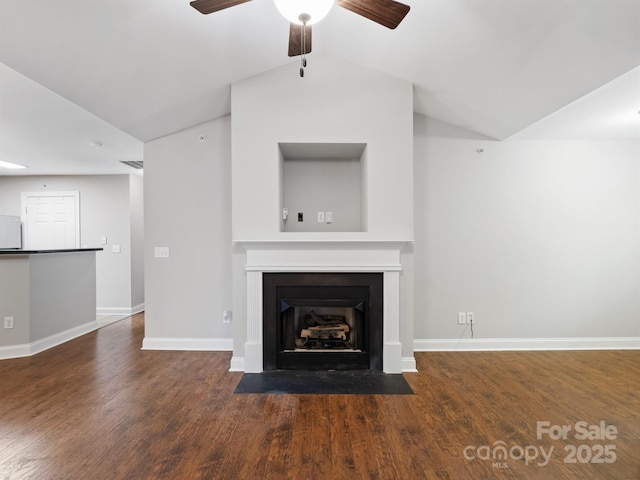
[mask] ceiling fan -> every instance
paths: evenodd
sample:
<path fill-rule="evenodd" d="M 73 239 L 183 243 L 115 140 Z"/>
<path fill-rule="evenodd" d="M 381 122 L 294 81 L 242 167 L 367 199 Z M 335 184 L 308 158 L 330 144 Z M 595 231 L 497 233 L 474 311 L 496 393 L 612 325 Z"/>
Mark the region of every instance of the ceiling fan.
<path fill-rule="evenodd" d="M 334 4 L 353 12 L 388 28 L 395 29 L 401 22 L 409 11 L 410 7 L 394 0 L 274 0 L 279 11 L 290 23 L 288 55 L 291 57 L 301 55 L 301 62 L 300 75 L 304 77 L 304 67 L 306 67 L 306 54 L 311 52 L 311 25 L 319 21 L 326 16 Z M 192 0 L 190 5 L 203 14 L 208 14 L 251 1 L 252 0 Z"/>

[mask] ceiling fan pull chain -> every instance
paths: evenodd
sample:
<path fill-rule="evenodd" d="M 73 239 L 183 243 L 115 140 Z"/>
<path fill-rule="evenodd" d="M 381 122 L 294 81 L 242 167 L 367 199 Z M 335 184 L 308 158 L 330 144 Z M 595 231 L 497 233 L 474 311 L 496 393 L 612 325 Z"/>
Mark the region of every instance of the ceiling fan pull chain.
<path fill-rule="evenodd" d="M 303 67 L 307 67 L 306 54 L 306 23 L 304 23 L 302 27 L 303 29 L 303 53 L 302 55 Z"/>
<path fill-rule="evenodd" d="M 301 28 L 301 59 L 300 76 L 304 78 L 304 67 L 306 67 L 305 54 L 305 24 L 303 23 L 300 28 Z"/>
<path fill-rule="evenodd" d="M 311 17 L 307 14 L 303 13 L 298 17 L 301 22 L 301 59 L 300 76 L 304 78 L 304 69 L 307 65 L 306 56 L 306 26 Z"/>

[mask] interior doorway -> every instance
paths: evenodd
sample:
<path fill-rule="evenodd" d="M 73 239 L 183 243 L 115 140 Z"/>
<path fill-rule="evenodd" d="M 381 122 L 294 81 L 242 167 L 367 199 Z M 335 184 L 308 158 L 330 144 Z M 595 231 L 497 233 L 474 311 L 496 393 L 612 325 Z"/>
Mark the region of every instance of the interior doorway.
<path fill-rule="evenodd" d="M 31 250 L 48 249 L 61 249 L 80 248 L 79 191 L 68 191 L 66 192 L 22 192 L 22 202 L 23 248 Z"/>

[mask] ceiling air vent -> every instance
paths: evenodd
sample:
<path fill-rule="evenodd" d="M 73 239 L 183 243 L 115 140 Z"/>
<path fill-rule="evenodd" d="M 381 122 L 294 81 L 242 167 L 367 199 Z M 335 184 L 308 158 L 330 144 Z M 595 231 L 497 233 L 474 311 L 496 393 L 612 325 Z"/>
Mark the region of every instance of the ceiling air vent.
<path fill-rule="evenodd" d="M 131 167 L 135 169 L 143 169 L 143 161 L 123 161 L 119 162 L 122 163 Z"/>

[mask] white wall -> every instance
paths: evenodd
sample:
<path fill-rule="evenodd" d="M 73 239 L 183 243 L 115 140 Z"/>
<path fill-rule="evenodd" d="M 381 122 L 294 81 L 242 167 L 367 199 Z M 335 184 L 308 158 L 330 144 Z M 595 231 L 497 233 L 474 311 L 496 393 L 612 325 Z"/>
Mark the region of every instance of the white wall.
<path fill-rule="evenodd" d="M 281 175 L 278 143 L 349 143 L 366 144 L 366 189 L 367 232 L 346 232 L 341 237 L 352 239 L 384 239 L 405 241 L 413 239 L 413 129 L 413 96 L 411 83 L 332 58 L 317 57 L 302 80 L 290 65 L 239 82 L 232 85 L 233 209 L 233 240 L 291 239 L 297 237 L 322 239 L 318 231 L 305 235 L 298 232 L 280 232 Z M 328 238 L 337 238 L 339 232 L 328 232 Z"/>
<path fill-rule="evenodd" d="M 506 141 L 497 142 L 415 115 L 412 128 L 415 156 L 414 194 L 415 214 L 415 244 L 404 251 L 400 314 L 413 320 L 413 328 L 401 332 L 404 347 L 414 338 L 428 342 L 428 348 L 446 348 L 470 336 L 470 330 L 456 324 L 457 311 L 476 312 L 475 339 L 505 339 L 507 348 L 515 344 L 509 339 L 526 339 L 640 337 L 640 144 L 623 142 Z M 227 117 L 145 144 L 146 338 L 151 345 L 170 347 L 197 345 L 207 348 L 228 344 L 217 340 L 234 338 L 234 353 L 243 353 L 245 289 L 244 274 L 238 274 L 231 283 L 232 272 L 243 272 L 245 257 L 241 247 L 231 247 L 231 119 Z M 261 213 L 265 203 L 261 195 L 247 193 L 244 209 L 252 205 Z M 170 246 L 170 259 L 153 259 L 153 246 Z M 234 326 L 222 325 L 221 315 L 234 304 Z M 315 112 L 315 118 L 328 122 L 335 117 L 330 112 Z M 279 224 L 276 218 L 260 224 L 276 232 Z M 278 205 L 278 192 L 266 192 L 270 203 Z M 256 171 L 253 180 L 257 186 L 265 173 Z M 198 135 L 206 135 L 206 142 L 199 142 Z"/>
<path fill-rule="evenodd" d="M 95 315 L 96 309 L 96 299 L 89 293 L 96 290 L 96 281 L 97 277 L 95 257 L 99 252 L 77 252 L 70 254 L 54 254 L 30 255 L 29 260 L 29 288 L 30 310 L 29 314 L 30 326 L 30 339 L 31 343 L 58 335 L 80 327 L 92 330 L 97 326 Z"/>
<path fill-rule="evenodd" d="M 130 214 L 131 202 L 136 200 L 130 198 L 130 181 L 140 182 L 129 175 L 109 175 L 79 176 L 0 176 L 0 211 L 19 216 L 21 205 L 21 192 L 56 191 L 80 191 L 80 209 L 81 245 L 91 247 L 104 247 L 104 251 L 96 253 L 97 288 L 97 309 L 99 314 L 123 314 L 130 313 L 134 307 L 145 300 L 138 295 L 136 304 L 132 303 L 132 289 L 137 288 L 132 283 L 132 262 L 140 262 L 132 256 Z M 114 243 L 121 246 L 121 254 L 112 253 L 111 248 Z M 101 239 L 105 235 L 108 240 L 108 245 L 101 245 Z M 141 283 L 144 279 L 137 277 L 136 282 Z"/>
<path fill-rule="evenodd" d="M 21 254 L 0 256 L 0 318 L 9 316 L 14 318 L 14 327 L 8 330 L 2 329 L 0 336 L 0 359 L 28 356 L 99 328 L 96 318 L 96 273 L 95 250 L 71 253 L 27 255 Z"/>
<path fill-rule="evenodd" d="M 144 208 L 145 222 L 145 348 L 178 348 L 231 349 L 232 325 L 222 324 L 222 310 L 231 309 L 231 246 L 230 117 L 225 117 L 145 144 Z M 170 247 L 170 258 L 154 258 L 155 246 Z M 205 141 L 198 140 L 201 135 L 206 137 Z M 216 340 L 226 338 L 227 343 Z"/>
<path fill-rule="evenodd" d="M 334 58 L 314 57 L 313 66 L 302 79 L 288 66 L 232 84 L 232 210 L 233 240 L 241 243 L 246 241 L 347 240 L 410 242 L 413 238 L 414 207 L 413 194 L 413 92 L 411 83 Z M 364 215 L 362 232 L 347 231 L 280 232 L 283 170 L 278 143 L 311 144 L 365 144 L 362 204 Z M 234 310 L 237 323 L 235 327 L 234 357 L 243 357 L 246 334 L 246 300 L 243 291 L 246 287 L 243 252 L 236 248 L 234 256 Z M 404 356 L 412 357 L 412 254 L 409 248 L 402 257 L 404 273 L 401 279 L 400 331 Z M 290 221 L 295 221 L 297 212 L 290 210 Z M 315 212 L 310 217 L 307 221 L 315 221 Z"/>
<path fill-rule="evenodd" d="M 415 310 L 415 338 L 420 339 L 456 339 L 469 337 L 471 331 L 457 325 L 457 312 L 475 312 L 475 338 L 640 337 L 640 142 L 524 141 L 489 141 L 416 115 L 415 126 L 416 175 Z"/>
<path fill-rule="evenodd" d="M 25 345 L 30 343 L 30 322 L 26 320 L 30 319 L 30 294 L 29 257 L 25 255 L 21 256 L 10 256 L 0 257 L 0 319 L 9 316 L 14 317 L 14 329 L 2 329 L 0 337 L 0 347 L 16 345 Z"/>
<path fill-rule="evenodd" d="M 130 221 L 131 243 L 131 304 L 136 312 L 143 308 L 145 302 L 144 295 L 144 210 L 143 206 L 144 198 L 143 178 L 139 176 L 130 176 Z"/>
<path fill-rule="evenodd" d="M 358 158 L 352 159 L 298 159 L 292 158 L 285 160 L 283 168 L 283 205 L 289 209 L 289 218 L 283 226 L 283 230 L 289 232 L 324 232 L 331 231 L 335 232 L 362 231 L 361 210 L 361 189 L 362 165 Z M 319 211 L 333 213 L 333 223 L 317 222 L 317 215 Z M 304 222 L 299 222 L 297 216 L 299 212 L 303 213 Z"/>

